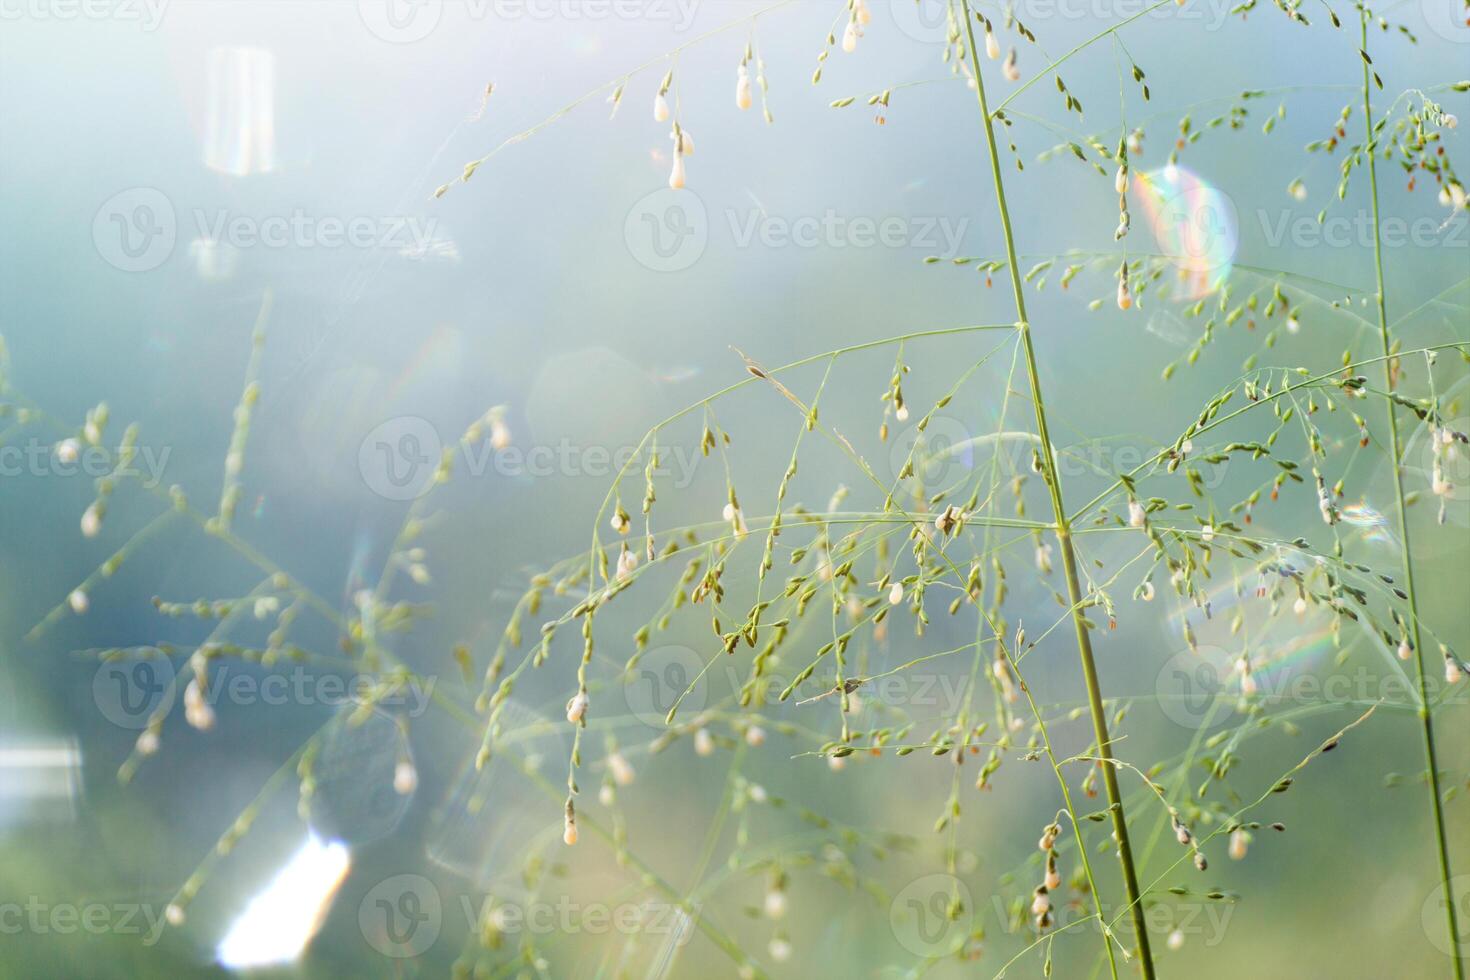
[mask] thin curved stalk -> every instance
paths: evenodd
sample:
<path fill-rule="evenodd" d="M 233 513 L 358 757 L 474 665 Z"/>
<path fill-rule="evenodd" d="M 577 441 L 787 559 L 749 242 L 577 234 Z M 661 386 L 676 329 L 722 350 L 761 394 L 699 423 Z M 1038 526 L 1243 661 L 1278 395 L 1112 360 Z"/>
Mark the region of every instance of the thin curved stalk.
<path fill-rule="evenodd" d="M 1016 249 L 993 126 L 993 118 L 987 103 L 973 21 L 966 0 L 961 0 L 960 7 L 965 23 L 967 41 L 1000 217 L 1011 282 L 1039 436 L 1044 447 L 1051 447 L 1044 402 L 1017 263 Z M 1111 742 L 1083 602 L 1072 535 L 1053 452 L 1041 453 L 1044 478 L 1049 490 L 1060 548 L 1098 755 L 1103 760 L 1112 760 Z M 1145 914 L 1115 765 L 1105 762 L 1101 767 L 1135 932 L 1140 971 L 1144 980 L 1155 978 Z"/>
<path fill-rule="evenodd" d="M 1465 980 L 1464 960 L 1460 949 L 1456 907 L 1451 887 L 1452 877 L 1437 759 L 1433 715 L 1429 701 L 1424 648 L 1416 596 L 1411 538 L 1409 531 L 1402 471 L 1402 450 L 1394 400 L 1385 397 L 1399 536 L 1402 541 L 1403 579 L 1416 664 L 1420 719 L 1433 821 L 1435 825 L 1440 886 L 1443 890 L 1453 975 L 1458 980 Z M 1371 71 L 1366 56 L 1368 40 L 1368 12 L 1360 6 L 1361 41 L 1363 52 L 1363 103 L 1365 119 L 1365 155 L 1367 160 L 1371 202 L 1376 288 L 1376 307 L 1383 352 L 1386 391 L 1394 391 L 1392 338 L 1386 310 L 1386 292 L 1379 218 L 1379 199 L 1376 175 L 1376 148 L 1371 93 Z"/>

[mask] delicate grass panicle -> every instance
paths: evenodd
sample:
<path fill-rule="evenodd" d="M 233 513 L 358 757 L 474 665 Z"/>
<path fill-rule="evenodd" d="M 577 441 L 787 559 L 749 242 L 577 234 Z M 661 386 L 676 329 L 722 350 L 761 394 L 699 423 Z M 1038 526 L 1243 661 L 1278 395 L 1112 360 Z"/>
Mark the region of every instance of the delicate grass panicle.
<path fill-rule="evenodd" d="M 924 260 L 963 276 L 936 284 L 970 293 L 1009 283 L 1003 321 L 903 332 L 771 367 L 740 353 L 745 376 L 651 428 L 609 487 L 586 549 L 532 575 L 495 644 L 466 643 L 451 654 L 479 696 L 435 688 L 434 705 L 462 727 L 474 770 L 504 763 L 533 781 L 566 846 L 608 845 L 636 894 L 673 903 L 743 978 L 778 972 L 813 940 L 794 915 L 805 876 L 829 877 L 866 898 L 850 911 L 884 922 L 895 902 L 893 864 L 942 876 L 943 940 L 912 950 L 916 975 L 941 960 L 989 957 L 993 976 L 1029 957 L 1050 973 L 1056 936 L 1075 930 L 1098 937 L 1093 974 L 1156 976 L 1158 952 L 1189 941 L 1148 913 L 1181 902 L 1235 902 L 1198 875 L 1222 855 L 1241 862 L 1268 848 L 1271 804 L 1323 755 L 1408 713 L 1421 733 L 1433 831 L 1412 874 L 1451 893 L 1448 803 L 1435 742 L 1440 727 L 1466 724 L 1433 691 L 1464 682 L 1464 654 L 1421 613 L 1412 545 L 1424 531 L 1413 514 L 1452 505 L 1452 475 L 1469 439 L 1458 429 L 1470 339 L 1418 338 L 1385 274 L 1379 233 L 1380 169 L 1402 169 L 1408 194 L 1427 189 L 1453 219 L 1467 206 L 1445 134 L 1457 124 L 1446 103 L 1470 89 L 1457 79 L 1390 95 L 1369 46 L 1413 43 L 1383 16 L 1360 7 L 1356 32 L 1328 5 L 1240 3 L 1247 21 L 1278 18 L 1280 31 L 1336 31 L 1348 65 L 1362 63 L 1362 87 L 1306 155 L 1337 158 L 1338 183 L 1325 203 L 1369 201 L 1377 281 L 1357 289 L 1310 276 L 1237 264 L 1229 280 L 1137 247 L 1130 202 L 1229 130 L 1269 140 L 1301 87 L 1193 94 L 1171 134 L 1127 119 L 1155 94 L 1124 38 L 1140 16 L 1176 6 L 1161 0 L 1054 58 L 1014 11 L 952 0 L 938 57 L 973 96 L 974 170 L 953 198 L 975 208 L 993 194 L 995 255 Z M 174 895 L 166 918 L 174 925 L 268 796 L 295 780 L 304 814 L 312 811 L 322 740 L 367 718 L 417 677 L 389 643 L 428 613 L 396 579 L 429 583 L 433 490 L 413 502 L 379 582 L 340 612 L 232 531 L 271 302 L 261 307 L 216 512 L 202 514 L 179 487 L 158 494 L 161 515 L 71 591 L 31 634 L 106 599 L 102 584 L 163 525 L 186 524 L 230 547 L 260 578 L 245 598 L 157 603 L 160 614 L 204 622 L 198 646 L 93 650 L 99 658 L 170 657 L 187 722 L 202 732 L 215 724 L 210 678 L 224 659 L 354 670 L 373 678 L 366 696 L 304 743 Z M 1080 502 L 1047 411 L 1048 376 L 1036 341 L 1062 326 L 1029 318 L 1026 295 L 1051 285 L 1134 319 L 1158 308 L 1197 326 L 1190 348 L 1163 376 L 1194 364 L 1229 330 L 1253 348 L 1240 373 L 1133 468 L 1104 470 L 1105 490 Z M 1217 615 L 1227 677 L 1198 732 L 1164 759 L 1137 758 L 1149 740 L 1124 741 L 1140 707 L 1108 681 L 1108 633 L 1129 616 L 1168 618 L 1188 656 L 1206 657 L 1197 633 Z M 1260 632 L 1310 618 L 1345 658 L 1414 668 L 1412 705 L 1359 704 L 1318 747 L 1262 774 L 1243 768 L 1242 745 L 1286 735 L 1331 706 L 1265 697 L 1261 681 L 1282 655 Z M 673 189 L 689 183 L 694 129 L 714 129 L 718 116 L 679 101 L 681 76 L 730 66 L 694 60 L 699 47 L 731 34 L 746 38 L 735 68 L 735 111 L 767 104 L 767 71 L 755 37 L 785 3 L 743 16 L 609 82 L 467 164 L 435 197 L 467 182 L 495 156 L 594 97 L 652 99 L 652 124 L 670 129 Z M 1009 184 L 1031 178 L 1011 133 L 1029 129 L 1064 142 L 1044 151 L 1118 199 L 1093 219 L 1119 243 L 1114 251 L 1021 256 Z M 932 829 L 877 832 L 855 814 L 781 796 L 755 780 L 776 765 L 885 772 L 891 792 L 921 756 L 948 763 Z M 696 765 L 722 767 L 725 781 L 687 877 L 665 877 L 634 850 L 688 827 L 635 832 L 623 808 L 664 755 L 687 741 Z M 1008 767 L 1032 763 L 1051 770 L 1038 850 L 985 885 L 968 857 L 966 820 L 1006 787 Z M 775 486 L 761 486 L 740 467 L 741 427 L 725 404 L 738 392 L 766 396 L 791 411 L 790 460 Z M 625 709 L 660 636 L 695 621 L 710 630 L 651 729 L 630 723 Z M 673 490 L 661 476 L 660 448 L 692 436 L 726 476 L 723 497 L 701 501 L 702 523 L 661 522 Z M 1346 531 L 1374 461 L 1392 471 L 1402 563 L 1387 569 L 1364 559 Z M 829 420 L 822 401 L 852 360 L 891 353 L 894 367 L 870 418 Z M 111 413 L 101 404 L 74 430 L 4 389 L 16 425 L 52 428 L 58 458 L 106 445 Z M 811 82 L 833 57 L 861 59 L 870 35 L 890 28 L 861 0 L 836 3 Z M 883 698 L 886 684 L 958 664 L 971 680 L 937 715 Z M 1119 113 L 1084 103 L 1061 75 L 1075 56 L 1111 52 L 1118 65 Z M 489 928 L 467 942 L 456 969 L 493 971 L 554 945 L 556 937 L 524 936 L 513 951 Z M 850 471 L 820 490 L 826 506 L 799 501 L 801 463 L 820 442 L 846 457 Z M 504 408 L 477 418 L 439 464 L 434 487 L 450 481 L 459 448 L 513 442 Z M 996 427 L 955 448 L 929 440 L 931 428 L 984 398 Z M 557 680 L 552 720 L 521 726 L 517 690 L 539 669 Z M 540 775 L 525 740 L 555 729 L 571 746 L 563 787 Z M 1310 363 L 1272 363 L 1278 338 L 1311 328 L 1332 339 L 1334 352 Z M 310 615 L 338 627 L 342 651 L 319 654 L 293 644 L 292 624 Z M 1012 104 L 1036 84 L 1056 86 L 1061 122 L 1024 114 Z M 161 751 L 168 698 L 139 737 L 122 777 Z M 986 934 L 981 887 L 995 889 L 1022 941 Z M 927 376 L 910 357 L 918 345 L 947 345 L 961 364 L 947 376 Z M 1027 677 L 1074 677 L 1082 704 L 1043 703 Z M 862 100 L 883 124 L 908 85 L 832 100 L 839 112 Z M 97 534 L 120 479 L 101 478 L 81 532 Z M 420 773 L 405 749 L 392 773 L 393 791 L 415 794 Z M 709 910 L 739 902 L 740 884 L 749 882 L 751 928 Z M 842 433 L 875 432 L 891 475 Z M 1409 466 L 1407 426 L 1429 445 L 1430 473 Z M 956 475 L 934 463 L 961 447 L 984 460 Z M 555 851 L 554 835 L 526 844 L 528 875 Z M 972 640 L 952 649 L 932 640 L 937 616 Z M 1250 477 L 1217 495 L 1211 475 L 1229 463 Z M 1427 301 L 1464 315 L 1464 282 Z M 1273 506 L 1299 534 L 1275 537 L 1261 515 Z M 1299 203 L 1318 193 L 1305 175 L 1282 190 Z M 270 628 L 262 646 L 235 638 L 253 620 Z M 122 465 L 139 435 L 129 427 L 115 456 Z M 1445 901 L 1445 928 L 1460 936 L 1454 901 Z M 585 801 L 581 779 L 588 769 L 601 790 Z M 1465 976 L 1454 944 L 1443 973 Z M 1052 595 L 1059 613 L 1031 602 Z"/>

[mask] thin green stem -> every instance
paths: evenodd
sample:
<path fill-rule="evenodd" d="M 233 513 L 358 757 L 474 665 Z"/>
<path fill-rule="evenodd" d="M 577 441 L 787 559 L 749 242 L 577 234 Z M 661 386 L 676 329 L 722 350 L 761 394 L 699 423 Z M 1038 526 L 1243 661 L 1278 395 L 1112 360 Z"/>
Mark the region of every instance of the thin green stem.
<path fill-rule="evenodd" d="M 1453 973 L 1456 980 L 1465 980 L 1464 960 L 1460 949 L 1456 907 L 1451 887 L 1451 869 L 1438 767 L 1432 709 L 1429 702 L 1424 647 L 1416 597 L 1413 559 L 1401 465 L 1402 450 L 1394 400 L 1385 398 L 1399 534 L 1402 544 L 1404 588 L 1409 615 L 1409 625 L 1415 654 L 1424 752 L 1428 773 L 1428 785 L 1435 828 L 1441 888 L 1443 892 Z M 1378 187 L 1376 177 L 1376 147 L 1371 96 L 1372 74 L 1366 56 L 1368 41 L 1368 11 L 1360 6 L 1360 34 L 1363 51 L 1363 101 L 1365 120 L 1365 156 L 1367 160 L 1371 200 L 1377 311 L 1387 391 L 1395 389 L 1393 343 L 1386 310 L 1386 292 L 1380 229 Z"/>
<path fill-rule="evenodd" d="M 987 102 L 971 15 L 966 0 L 959 3 L 964 18 L 968 47 L 994 184 L 1013 293 L 1039 435 L 1043 445 L 1043 474 L 1050 493 L 1089 706 L 1099 758 L 1112 759 L 1111 741 L 1085 614 L 1074 547 L 1048 428 L 1044 402 L 1016 256 L 1016 250 L 990 109 Z M 1141 975 L 1146 980 L 1155 977 L 1147 926 L 1115 765 L 1103 764 L 1102 769 L 1122 871 L 1134 923 Z M 1107 947 L 1114 978 L 1118 975 L 1110 943 Z"/>

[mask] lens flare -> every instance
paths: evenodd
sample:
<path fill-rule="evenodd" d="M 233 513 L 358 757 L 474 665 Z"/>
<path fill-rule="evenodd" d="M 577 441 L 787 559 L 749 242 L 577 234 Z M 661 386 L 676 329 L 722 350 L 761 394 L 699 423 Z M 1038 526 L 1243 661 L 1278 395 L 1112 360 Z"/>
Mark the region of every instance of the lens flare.
<path fill-rule="evenodd" d="M 1388 530 L 1388 519 L 1364 500 L 1356 503 L 1344 505 L 1339 512 L 1343 522 L 1361 529 L 1361 539 L 1366 542 L 1385 543 L 1392 543 L 1395 539 Z"/>
<path fill-rule="evenodd" d="M 334 898 L 350 867 L 350 850 L 339 841 L 324 841 L 311 834 L 303 844 L 265 887 L 250 900 L 217 948 L 217 959 L 222 966 L 237 971 L 291 963 L 300 957 L 325 920 Z"/>
<path fill-rule="evenodd" d="M 1176 266 L 1179 274 L 1178 295 L 1183 298 L 1198 299 L 1216 292 L 1228 280 L 1238 243 L 1238 221 L 1234 205 L 1226 195 L 1192 172 L 1176 164 L 1140 174 L 1133 184 L 1134 193 L 1159 245 L 1160 252 Z"/>
<path fill-rule="evenodd" d="M 272 52 L 258 48 L 224 47 L 209 52 L 207 84 L 208 97 L 204 141 L 204 159 L 207 166 L 218 172 L 239 177 L 276 170 L 275 125 L 275 60 Z"/>

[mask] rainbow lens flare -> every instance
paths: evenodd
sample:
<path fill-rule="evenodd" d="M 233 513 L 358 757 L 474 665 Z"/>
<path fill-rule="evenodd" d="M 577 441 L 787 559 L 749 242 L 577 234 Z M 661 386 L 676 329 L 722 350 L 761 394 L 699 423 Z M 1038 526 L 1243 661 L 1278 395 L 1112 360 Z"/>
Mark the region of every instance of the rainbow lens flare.
<path fill-rule="evenodd" d="M 1239 240 L 1236 210 L 1229 198 L 1202 178 L 1183 167 L 1172 164 L 1140 175 L 1133 183 L 1134 193 L 1158 243 L 1160 252 L 1177 267 L 1179 274 L 1177 296 L 1195 300 L 1216 292 L 1228 279 Z"/>

